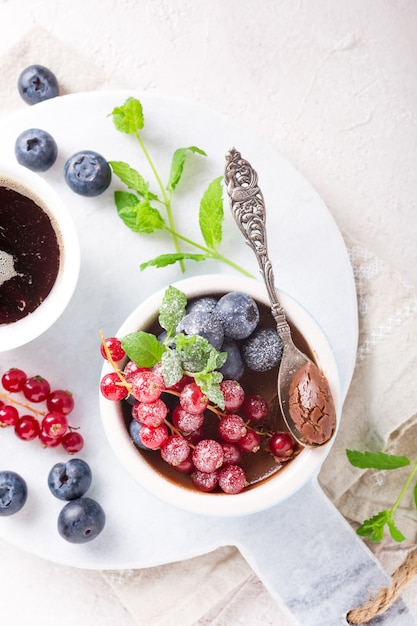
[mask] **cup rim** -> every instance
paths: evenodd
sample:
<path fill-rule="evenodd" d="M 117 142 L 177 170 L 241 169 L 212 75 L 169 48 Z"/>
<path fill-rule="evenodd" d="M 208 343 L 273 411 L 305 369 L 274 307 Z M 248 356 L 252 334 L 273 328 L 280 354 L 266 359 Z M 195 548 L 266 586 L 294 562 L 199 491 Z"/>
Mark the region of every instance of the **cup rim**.
<path fill-rule="evenodd" d="M 31 313 L 21 319 L 11 323 L 0 325 L 0 352 L 11 350 L 28 343 L 42 334 L 60 317 L 71 299 L 78 281 L 80 269 L 80 248 L 78 236 L 74 222 L 65 203 L 60 196 L 49 183 L 39 175 L 20 165 L 0 164 L 0 186 L 7 185 L 34 200 L 50 217 L 56 231 L 61 252 L 61 258 L 57 278 L 50 292 L 40 305 Z"/>
<path fill-rule="evenodd" d="M 103 427 L 108 440 L 117 458 L 139 485 L 155 496 L 169 504 L 192 513 L 222 517 L 232 517 L 254 513 L 278 504 L 292 495 L 317 473 L 332 447 L 340 422 L 341 408 L 339 371 L 333 350 L 322 329 L 301 304 L 288 294 L 278 289 L 278 294 L 288 318 L 303 334 L 329 383 L 335 403 L 337 416 L 337 426 L 331 440 L 325 445 L 313 448 L 306 448 L 284 469 L 250 489 L 234 495 L 219 493 L 203 493 L 175 484 L 160 474 L 145 461 L 132 442 L 125 424 L 119 403 L 106 400 L 99 391 L 100 413 Z M 265 286 L 258 280 L 244 277 L 219 275 L 204 275 L 183 279 L 172 284 L 184 291 L 188 298 L 230 291 L 245 291 L 264 304 L 269 305 Z M 124 321 L 114 336 L 121 337 L 142 327 L 154 320 L 166 288 L 163 288 L 142 302 Z M 101 377 L 113 369 L 106 361 L 102 368 Z M 316 341 L 311 341 L 312 335 Z"/>

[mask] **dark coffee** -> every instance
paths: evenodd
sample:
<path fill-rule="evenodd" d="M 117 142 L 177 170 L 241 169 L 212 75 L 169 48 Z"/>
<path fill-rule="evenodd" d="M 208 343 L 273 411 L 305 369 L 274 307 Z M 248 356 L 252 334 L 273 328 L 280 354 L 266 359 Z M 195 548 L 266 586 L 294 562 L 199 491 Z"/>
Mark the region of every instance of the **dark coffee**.
<path fill-rule="evenodd" d="M 60 262 L 60 249 L 57 234 L 48 215 L 33 199 L 5 185 L 0 187 L 0 324 L 8 324 L 18 321 L 34 311 L 49 294 L 57 278 Z"/>

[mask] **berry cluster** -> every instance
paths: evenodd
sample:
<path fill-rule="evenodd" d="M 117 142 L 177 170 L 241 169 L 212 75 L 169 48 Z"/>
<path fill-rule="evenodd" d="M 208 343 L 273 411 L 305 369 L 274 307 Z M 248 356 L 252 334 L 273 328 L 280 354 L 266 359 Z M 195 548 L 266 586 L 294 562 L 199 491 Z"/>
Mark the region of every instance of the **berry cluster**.
<path fill-rule="evenodd" d="M 5 392 L 0 391 L 0 427 L 13 427 L 16 435 L 19 439 L 26 441 L 38 439 L 43 447 L 56 447 L 61 445 L 64 450 L 70 454 L 78 453 L 83 447 L 84 441 L 83 436 L 68 423 L 68 416 L 74 408 L 74 398 L 69 391 L 61 389 L 52 389 L 47 379 L 39 375 L 29 376 L 21 369 L 13 367 L 6 371 L 1 378 L 1 383 Z M 39 408 L 42 403 L 44 408 Z"/>
<path fill-rule="evenodd" d="M 289 432 L 269 432 L 263 425 L 270 410 L 266 401 L 261 395 L 246 395 L 242 385 L 236 380 L 224 379 L 219 383 L 224 402 L 224 409 L 213 403 L 189 374 L 183 376 L 179 382 L 170 387 L 166 386 L 160 362 L 151 368 L 140 368 L 130 359 L 122 370 L 117 366 L 126 357 L 119 338 L 112 337 L 102 340 L 101 354 L 113 365 L 113 371 L 103 376 L 100 385 L 101 392 L 106 399 L 114 401 L 127 400 L 131 406 L 130 436 L 138 448 L 158 451 L 163 460 L 179 472 L 190 475 L 191 482 L 199 491 L 210 492 L 219 489 L 228 494 L 239 494 L 248 484 L 242 461 L 245 455 L 257 453 L 263 446 L 281 463 L 288 461 L 294 456 L 296 444 Z"/>

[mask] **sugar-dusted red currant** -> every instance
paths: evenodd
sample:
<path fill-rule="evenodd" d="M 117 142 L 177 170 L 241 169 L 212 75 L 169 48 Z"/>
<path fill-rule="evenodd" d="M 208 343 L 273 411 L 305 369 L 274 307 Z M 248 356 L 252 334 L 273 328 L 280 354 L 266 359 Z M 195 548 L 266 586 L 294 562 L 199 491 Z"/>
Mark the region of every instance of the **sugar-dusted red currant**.
<path fill-rule="evenodd" d="M 223 440 L 231 443 L 239 441 L 246 433 L 246 426 L 244 421 L 242 417 L 234 413 L 230 413 L 221 418 L 218 425 L 219 433 Z"/>
<path fill-rule="evenodd" d="M 160 398 L 151 403 L 136 402 L 131 411 L 133 418 L 141 424 L 156 427 L 163 423 L 168 413 L 168 408 L 162 399 Z"/>
<path fill-rule="evenodd" d="M 38 437 L 40 432 L 40 428 L 38 420 L 32 415 L 24 415 L 20 417 L 15 426 L 15 432 L 18 437 L 23 440 L 28 441 L 32 440 Z"/>
<path fill-rule="evenodd" d="M 204 419 L 204 413 L 192 414 L 184 410 L 180 404 L 179 404 L 174 407 L 171 416 L 173 425 L 183 433 L 188 434 L 193 432 L 197 430 L 203 425 Z"/>
<path fill-rule="evenodd" d="M 223 465 L 232 464 L 239 464 L 241 460 L 242 456 L 242 452 L 239 446 L 234 443 L 222 442 L 223 453 L 224 453 Z"/>
<path fill-rule="evenodd" d="M 65 415 L 53 411 L 46 414 L 43 418 L 41 424 L 41 429 L 46 437 L 56 438 L 60 438 L 64 436 L 68 429 L 68 421 Z"/>
<path fill-rule="evenodd" d="M 237 444 L 242 452 L 256 453 L 260 448 L 261 439 L 259 434 L 252 429 L 248 428 L 246 434 L 241 438 Z"/>
<path fill-rule="evenodd" d="M 0 408 L 0 426 L 15 426 L 19 418 L 19 414 L 17 409 L 13 406 L 4 404 Z"/>
<path fill-rule="evenodd" d="M 196 469 L 202 472 L 209 473 L 213 472 L 222 465 L 224 456 L 223 449 L 220 443 L 212 439 L 203 439 L 197 443 L 193 451 L 192 459 Z"/>
<path fill-rule="evenodd" d="M 47 397 L 50 392 L 50 385 L 48 381 L 43 377 L 39 375 L 35 375 L 26 379 L 22 388 L 23 393 L 26 399 L 31 402 L 38 403 L 45 401 Z"/>
<path fill-rule="evenodd" d="M 61 442 L 62 446 L 66 452 L 70 454 L 74 454 L 80 452 L 83 448 L 84 444 L 84 440 L 81 434 L 77 431 L 69 431 L 62 437 Z"/>
<path fill-rule="evenodd" d="M 218 470 L 211 472 L 202 472 L 198 470 L 194 470 L 191 475 L 191 479 L 194 486 L 199 490 L 206 493 L 211 492 L 217 487 L 219 479 Z"/>
<path fill-rule="evenodd" d="M 233 413 L 237 411 L 241 406 L 243 402 L 245 397 L 245 393 L 242 387 L 238 381 L 234 380 L 225 379 L 220 382 L 220 389 L 223 395 L 225 403 L 225 411 L 229 413 Z"/>
<path fill-rule="evenodd" d="M 295 440 L 289 432 L 283 431 L 285 432 L 277 432 L 272 435 L 269 440 L 269 447 L 273 455 L 281 459 L 288 459 L 293 455 L 295 446 Z"/>
<path fill-rule="evenodd" d="M 148 448 L 155 450 L 160 449 L 162 445 L 166 442 L 169 436 L 168 430 L 164 423 L 159 425 L 160 426 L 155 427 L 143 425 L 140 432 L 140 439 L 143 444 Z"/>
<path fill-rule="evenodd" d="M 193 450 L 189 449 L 189 453 L 186 459 L 180 463 L 176 465 L 173 466 L 176 471 L 183 474 L 190 474 L 195 470 L 194 465 L 192 461 L 192 451 Z"/>
<path fill-rule="evenodd" d="M 144 369 L 136 373 L 131 380 L 132 387 L 131 392 L 134 397 L 140 402 L 149 403 L 156 401 L 161 395 L 163 388 L 163 384 L 160 376 L 148 369 Z"/>
<path fill-rule="evenodd" d="M 124 384 L 121 381 L 117 373 L 115 372 L 110 372 L 103 376 L 100 382 L 100 390 L 103 396 L 107 399 L 113 401 L 119 401 L 125 398 L 128 394 L 128 390 Z"/>
<path fill-rule="evenodd" d="M 192 414 L 200 414 L 204 412 L 208 405 L 209 401 L 208 397 L 203 393 L 198 385 L 194 381 L 184 386 L 180 393 L 179 400 L 182 408 L 186 411 Z"/>
<path fill-rule="evenodd" d="M 74 401 L 73 394 L 67 390 L 58 389 L 50 392 L 46 400 L 48 411 L 55 411 L 64 415 L 68 415 L 73 410 L 74 406 Z"/>
<path fill-rule="evenodd" d="M 3 374 L 2 379 L 2 384 L 5 390 L 10 392 L 10 393 L 23 391 L 22 390 L 27 377 L 26 373 L 22 370 L 18 368 L 11 368 Z"/>
<path fill-rule="evenodd" d="M 110 337 L 103 340 L 110 354 L 111 359 L 116 363 L 124 359 L 126 355 L 121 343 L 120 339 L 116 337 Z M 103 344 L 101 342 L 100 349 L 101 354 L 104 359 L 109 360 Z"/>
<path fill-rule="evenodd" d="M 130 360 L 131 361 L 128 361 L 123 370 L 123 376 L 127 382 L 131 382 L 132 379 L 135 374 L 141 371 L 145 368 L 140 368 L 134 361 Z"/>
<path fill-rule="evenodd" d="M 184 462 L 189 457 L 190 449 L 188 442 L 185 438 L 179 435 L 171 435 L 161 447 L 160 452 L 162 459 L 167 463 L 173 466 L 177 466 Z"/>
<path fill-rule="evenodd" d="M 225 493 L 232 494 L 238 494 L 244 489 L 247 484 L 246 475 L 242 467 L 238 465 L 229 464 L 219 470 L 219 486 Z"/>
<path fill-rule="evenodd" d="M 268 405 L 266 401 L 262 396 L 258 395 L 252 395 L 246 397 L 243 402 L 242 406 L 242 410 L 247 419 L 254 422 L 258 422 L 262 420 L 267 416 L 268 412 Z"/>

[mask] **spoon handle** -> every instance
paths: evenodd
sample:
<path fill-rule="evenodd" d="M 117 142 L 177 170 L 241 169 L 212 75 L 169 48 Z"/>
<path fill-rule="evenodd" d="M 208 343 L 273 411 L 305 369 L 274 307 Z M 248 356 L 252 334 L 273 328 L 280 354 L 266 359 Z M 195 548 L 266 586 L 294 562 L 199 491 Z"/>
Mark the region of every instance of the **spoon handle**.
<path fill-rule="evenodd" d="M 267 249 L 266 222 L 266 213 L 263 195 L 258 185 L 258 175 L 249 162 L 245 160 L 237 150 L 233 148 L 226 154 L 225 181 L 230 200 L 231 210 L 236 223 L 245 237 L 246 243 L 251 246 L 257 259 L 269 296 L 272 313 L 277 325 L 277 329 L 280 336 L 289 334 L 290 330 L 283 307 L 279 301 L 275 287 L 274 273 Z"/>

